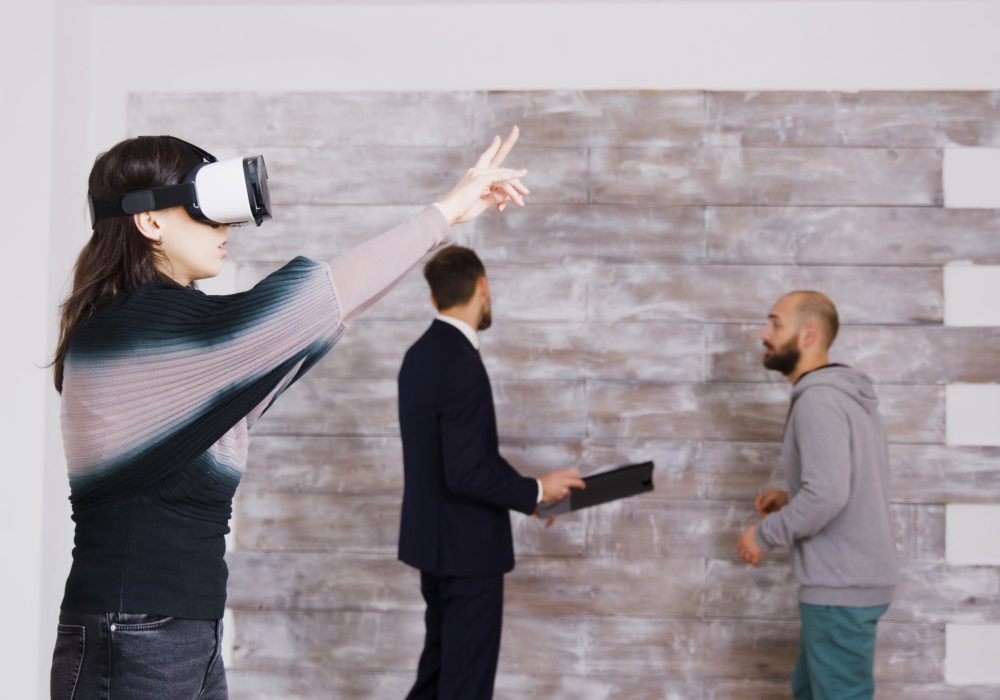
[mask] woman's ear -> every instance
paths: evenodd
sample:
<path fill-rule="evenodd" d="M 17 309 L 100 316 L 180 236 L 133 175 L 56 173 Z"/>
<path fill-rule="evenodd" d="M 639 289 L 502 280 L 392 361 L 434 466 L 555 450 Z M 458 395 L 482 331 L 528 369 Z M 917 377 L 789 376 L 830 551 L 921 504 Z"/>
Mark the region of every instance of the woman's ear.
<path fill-rule="evenodd" d="M 136 227 L 142 235 L 154 243 L 161 244 L 163 235 L 158 218 L 154 212 L 142 212 L 133 215 L 133 220 Z"/>

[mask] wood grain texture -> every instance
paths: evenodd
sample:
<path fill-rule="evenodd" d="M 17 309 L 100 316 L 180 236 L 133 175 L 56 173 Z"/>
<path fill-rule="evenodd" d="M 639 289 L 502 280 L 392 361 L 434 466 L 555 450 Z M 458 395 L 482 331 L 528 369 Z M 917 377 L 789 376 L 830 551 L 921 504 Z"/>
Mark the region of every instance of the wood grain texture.
<path fill-rule="evenodd" d="M 921 326 L 843 326 L 831 349 L 830 360 L 858 368 L 878 383 L 924 385 L 959 383 L 994 383 L 1000 380 L 1000 334 L 984 328 L 966 328 L 931 325 Z M 766 370 L 762 364 L 761 325 L 717 324 L 706 328 L 706 344 L 708 381 L 739 382 L 784 382 L 785 378 L 778 373 Z"/>
<path fill-rule="evenodd" d="M 225 158 L 256 151 L 267 158 L 275 212 L 263 226 L 231 230 L 229 249 L 238 288 L 245 289 L 298 254 L 327 261 L 419 212 L 447 191 L 493 135 L 518 122 L 523 136 L 510 164 L 528 168 L 529 206 L 455 228 L 456 242 L 476 248 L 490 275 L 495 326 L 482 335 L 482 355 L 493 380 L 503 455 L 526 476 L 575 465 L 588 475 L 622 463 L 655 460 L 655 492 L 561 518 L 547 531 L 537 519 L 511 515 L 519 564 L 507 580 L 506 622 L 496 697 L 580 700 L 767 700 L 786 697 L 798 636 L 796 589 L 787 551 L 773 551 L 758 570 L 737 561 L 734 544 L 741 529 L 755 520 L 751 501 L 761 487 L 783 485 L 779 449 L 789 390 L 784 378 L 762 369 L 758 331 L 772 303 L 791 289 L 819 289 L 834 298 L 843 323 L 832 357 L 873 377 L 891 438 L 893 524 L 904 574 L 896 601 L 880 626 L 877 668 L 879 700 L 987 700 L 996 689 L 944 685 L 944 627 L 948 622 L 1000 623 L 1000 567 L 953 567 L 945 560 L 945 503 L 995 503 L 1000 492 L 1000 448 L 944 446 L 945 384 L 1000 382 L 1000 335 L 992 329 L 943 327 L 943 265 L 958 261 L 1000 265 L 1000 211 L 942 208 L 942 149 L 1000 146 L 1000 92 L 773 92 L 548 90 L 496 92 L 140 93 L 128 96 L 129 133 L 176 133 Z M 402 698 L 413 681 L 423 630 L 417 574 L 396 560 L 402 469 L 396 410 L 396 377 L 403 354 L 435 315 L 418 264 L 390 294 L 361 318 L 311 374 L 285 394 L 256 428 L 236 511 L 229 592 L 235 619 L 230 688 L 234 698 Z"/>
<path fill-rule="evenodd" d="M 762 322 L 775 302 L 786 293 L 796 290 L 813 289 L 824 292 L 834 300 L 842 323 L 887 324 L 941 323 L 943 311 L 942 274 L 940 268 L 873 268 L 764 266 L 688 266 L 633 265 L 629 266 L 605 266 L 591 282 L 589 318 L 602 321 L 637 320 L 695 321 L 705 323 Z"/>
<path fill-rule="evenodd" d="M 941 265 L 956 261 L 968 260 L 983 264 L 996 264 L 1000 255 L 996 241 L 1000 231 L 1000 213 L 993 210 L 947 209 L 932 207 L 785 207 L 777 206 L 741 207 L 706 207 L 705 218 L 707 257 L 711 263 L 743 264 L 852 265 Z"/>
<path fill-rule="evenodd" d="M 688 384 L 667 385 L 604 383 L 588 384 L 590 405 L 589 431 L 592 436 L 606 438 L 642 438 L 667 437 L 676 439 L 753 440 L 775 441 L 780 438 L 788 408 L 788 388 L 775 385 L 733 384 Z M 880 411 L 891 441 L 898 442 L 941 442 L 944 437 L 944 389 L 936 387 L 904 387 L 886 385 L 877 388 L 881 400 Z"/>
<path fill-rule="evenodd" d="M 754 148 L 592 148 L 590 154 L 589 201 L 598 204 L 623 204 L 693 205 L 697 204 L 791 206 L 824 205 L 876 205 L 939 206 L 943 203 L 941 150 L 931 149 Z"/>
<path fill-rule="evenodd" d="M 875 91 L 855 93 L 832 92 L 710 92 L 706 94 L 707 128 L 706 142 L 718 145 L 736 146 L 885 147 L 923 148 L 937 146 L 1000 146 L 1000 92 L 901 92 Z"/>

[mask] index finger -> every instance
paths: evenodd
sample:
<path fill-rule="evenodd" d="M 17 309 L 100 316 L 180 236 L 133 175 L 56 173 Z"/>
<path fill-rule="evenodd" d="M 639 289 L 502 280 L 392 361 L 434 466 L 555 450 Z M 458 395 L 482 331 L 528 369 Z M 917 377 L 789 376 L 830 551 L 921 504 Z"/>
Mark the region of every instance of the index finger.
<path fill-rule="evenodd" d="M 495 157 L 501 145 L 499 136 L 495 136 L 490 145 L 480 156 L 474 167 L 477 168 L 485 168 Z"/>
<path fill-rule="evenodd" d="M 507 138 L 501 145 L 499 149 L 495 154 L 490 162 L 490 166 L 495 168 L 501 165 L 519 138 L 519 129 L 515 124 Z"/>

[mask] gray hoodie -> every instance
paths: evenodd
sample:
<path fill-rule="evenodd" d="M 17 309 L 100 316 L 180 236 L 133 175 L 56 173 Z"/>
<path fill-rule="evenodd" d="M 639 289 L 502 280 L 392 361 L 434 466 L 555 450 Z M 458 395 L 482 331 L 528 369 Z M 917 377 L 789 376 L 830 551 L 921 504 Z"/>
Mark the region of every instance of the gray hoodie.
<path fill-rule="evenodd" d="M 793 569 L 801 585 L 800 601 L 808 604 L 846 606 L 876 606 L 890 603 L 898 577 L 894 533 L 889 504 L 889 466 L 886 433 L 877 411 L 878 401 L 870 378 L 849 367 L 833 365 L 808 373 L 794 385 L 782 449 L 791 500 L 782 510 L 769 515 L 757 526 L 757 543 L 765 550 L 781 545 L 792 547 Z"/>

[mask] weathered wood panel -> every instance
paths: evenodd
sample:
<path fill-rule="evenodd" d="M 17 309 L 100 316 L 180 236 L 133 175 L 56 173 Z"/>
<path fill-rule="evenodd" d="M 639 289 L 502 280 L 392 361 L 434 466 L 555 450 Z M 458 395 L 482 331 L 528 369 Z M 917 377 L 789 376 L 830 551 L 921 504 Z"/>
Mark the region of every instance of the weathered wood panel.
<path fill-rule="evenodd" d="M 501 451 L 520 472 L 538 477 L 550 470 L 579 465 L 587 475 L 621 464 L 651 459 L 657 464 L 654 476 L 656 491 L 649 498 L 708 498 L 716 500 L 749 500 L 763 487 L 783 487 L 785 477 L 780 462 L 780 444 L 772 442 L 665 441 L 643 439 L 564 441 L 506 439 L 502 442 Z M 253 438 L 245 484 L 277 491 L 329 492 L 347 494 L 402 493 L 402 448 L 397 437 L 379 437 L 260 435 Z M 1000 449 L 991 447 L 963 447 L 917 444 L 891 444 L 892 500 L 899 503 L 938 504 L 949 502 L 994 502 L 1000 487 Z"/>
<path fill-rule="evenodd" d="M 492 262 L 532 262 L 552 265 L 578 261 L 618 263 L 698 264 L 706 261 L 705 208 L 696 206 L 646 206 L 630 204 L 580 207 L 537 205 L 533 203 L 521 210 L 507 210 L 503 216 L 483 218 L 474 222 L 469 234 L 459 228 L 460 241 L 477 249 L 489 269 Z"/>
<path fill-rule="evenodd" d="M 695 441 L 629 440 L 617 441 L 593 440 L 584 443 L 580 469 L 584 475 L 601 472 L 615 466 L 652 460 L 655 465 L 653 477 L 655 490 L 643 497 L 656 500 L 662 499 L 701 498 L 705 495 L 706 487 L 701 464 L 704 447 L 702 443 Z"/>
<path fill-rule="evenodd" d="M 694 618 L 700 614 L 705 572 L 702 560 L 665 562 L 661 559 L 632 559 L 625 561 L 594 558 L 523 556 L 505 582 L 507 601 L 505 608 L 508 614 L 528 616 L 579 615 Z M 229 606 L 238 609 L 326 610 L 331 611 L 421 612 L 423 608 L 418 572 L 389 557 L 310 552 L 268 552 L 235 550 L 227 558 L 235 573 L 230 580 Z"/>
<path fill-rule="evenodd" d="M 256 269 L 260 275 L 301 254 L 316 260 L 329 260 L 419 214 L 428 203 L 413 205 L 309 205 L 275 204 L 273 217 L 260 227 L 232 229 L 227 247 L 233 260 L 239 261 L 241 268 L 249 263 L 265 263 Z"/>
<path fill-rule="evenodd" d="M 591 281 L 589 318 L 602 321 L 641 320 L 693 321 L 705 323 L 762 322 L 773 305 L 781 296 L 793 290 L 814 289 L 825 292 L 834 300 L 842 323 L 892 324 L 940 323 L 943 315 L 942 272 L 935 268 L 874 268 L 759 266 L 671 266 L 631 265 L 602 267 Z"/>
<path fill-rule="evenodd" d="M 457 243 L 475 248 L 489 271 L 498 263 L 520 263 L 543 264 L 575 262 L 692 264 L 706 262 L 705 208 L 693 206 L 663 207 L 621 205 L 590 207 L 538 204 L 532 198 L 530 206 L 520 209 L 509 209 L 501 216 L 487 216 L 453 230 Z M 300 254 L 326 261 L 418 214 L 428 202 L 412 205 L 310 205 L 276 204 L 273 218 L 262 227 L 237 229 L 227 245 L 233 259 L 241 262 L 285 262 Z"/>
<path fill-rule="evenodd" d="M 877 677 L 877 684 L 875 696 L 878 700 L 989 700 L 995 693 L 995 688 L 986 686 L 953 686 L 942 683 L 888 682 Z M 788 700 L 791 694 L 790 681 L 726 680 L 706 682 L 704 700 L 741 700 L 745 699 L 762 700 Z"/>
<path fill-rule="evenodd" d="M 394 204 L 427 205 L 446 194 L 458 176 L 474 163 L 482 148 L 407 148 L 403 159 L 399 149 L 385 146 L 340 146 L 317 149 L 282 147 L 265 147 L 259 144 L 250 144 L 255 153 L 267 150 L 266 160 L 272 198 L 276 205 L 301 204 Z M 520 149 L 503 165 L 529 171 L 533 201 L 544 204 L 583 204 L 587 202 L 587 149 L 529 148 Z"/>
<path fill-rule="evenodd" d="M 339 553 L 303 552 L 268 552 L 235 549 L 227 554 L 227 563 L 231 570 L 227 606 L 239 610 L 299 610 L 409 612 L 423 612 L 424 603 L 420 593 L 420 574 L 389 555 L 350 556 Z"/>
<path fill-rule="evenodd" d="M 754 146 L 871 147 L 890 146 L 910 148 L 941 146 L 1000 146 L 1000 92 L 901 92 L 879 91 L 851 93 L 837 92 L 778 92 L 707 92 L 706 97 L 707 125 L 706 143 L 728 146 Z"/>
<path fill-rule="evenodd" d="M 706 623 L 691 621 L 664 621 L 618 617 L 614 618 L 587 618 L 585 628 L 589 667 L 599 672 L 631 675 L 647 673 L 688 674 L 726 678 L 777 678 L 791 674 L 797 652 L 798 624 L 777 621 L 714 621 Z M 940 665 L 944 652 L 944 626 L 882 623 L 879 628 L 876 674 L 879 679 L 915 682 L 941 681 Z"/>
<path fill-rule="evenodd" d="M 705 124 L 705 94 L 701 92 L 615 91 L 519 91 L 515 92 L 491 92 L 487 94 L 486 108 L 477 121 L 476 128 L 479 133 L 501 132 L 511 124 L 520 125 L 525 145 L 573 147 L 583 144 L 598 146 L 679 146 L 702 142 Z"/>
<path fill-rule="evenodd" d="M 890 449 L 893 495 L 896 500 L 917 503 L 976 502 L 995 503 L 1000 492 L 1000 447 L 961 447 L 934 445 L 893 445 Z"/>
<path fill-rule="evenodd" d="M 949 502 L 994 502 L 1000 490 L 1000 449 L 988 447 L 962 447 L 920 444 L 890 444 L 890 464 L 892 472 L 892 499 L 896 502 L 939 504 Z M 752 497 L 758 488 L 767 487 L 784 488 L 785 476 L 780 461 L 780 445 L 776 443 L 752 442 L 706 442 L 698 449 L 665 447 L 669 451 L 684 449 L 690 454 L 692 468 L 703 479 L 705 496 L 717 499 L 739 499 Z"/>
<path fill-rule="evenodd" d="M 1000 620 L 1000 574 L 995 567 L 954 567 L 941 563 L 908 562 L 901 568 L 901 583 L 885 619 L 892 621 L 928 623 L 963 622 L 995 622 Z M 707 566 L 704 613 L 708 618 L 731 618 L 797 619 L 798 615 L 798 585 L 787 563 L 766 561 L 758 569 L 729 561 L 710 561 Z"/>
<path fill-rule="evenodd" d="M 688 382 L 703 378 L 704 332 L 700 324 L 644 323 L 601 323 L 499 320 L 488 330 L 480 334 L 481 354 L 493 381 L 534 379 L 541 380 L 612 379 L 625 381 Z M 430 326 L 429 320 L 411 322 L 372 320 L 358 321 L 341 339 L 335 349 L 312 370 L 311 377 L 394 379 L 397 375 L 405 352 Z M 664 342 L 648 342 L 660 338 Z"/>
<path fill-rule="evenodd" d="M 308 672 L 288 668 L 256 670 L 239 667 L 227 669 L 227 680 L 230 697 L 234 700 L 308 700 L 319 698 L 403 698 L 412 686 L 416 676 L 416 672 L 397 671 L 393 672 L 381 671 L 374 673 L 368 669 L 335 668 Z"/>
<path fill-rule="evenodd" d="M 497 265 L 490 268 L 489 277 L 494 313 L 499 319 L 522 321 L 586 321 L 588 289 L 594 266 L 584 263 L 576 265 L 555 268 L 536 265 Z M 430 323 L 436 312 L 431 302 L 429 290 L 419 270 L 414 269 L 372 309 L 365 314 L 364 321 L 383 320 Z M 278 268 L 276 263 L 242 265 L 238 268 L 236 282 L 239 289 L 246 289 Z"/>
<path fill-rule="evenodd" d="M 334 552 L 347 555 L 376 555 L 395 557 L 398 545 L 400 510 L 400 497 L 384 495 L 356 496 L 325 493 L 299 493 L 271 492 L 247 489 L 236 502 L 234 516 L 238 526 L 235 530 L 236 547 L 241 550 L 287 552 Z M 560 519 L 557 525 L 546 529 L 540 519 L 519 514 L 512 514 L 512 526 L 516 548 L 520 555 L 581 556 L 585 551 L 588 513 L 582 513 Z"/>
<path fill-rule="evenodd" d="M 689 382 L 703 377 L 704 336 L 702 326 L 695 324 L 614 322 L 608 323 L 499 323 L 481 336 L 481 348 L 487 368 L 493 377 L 552 379 L 587 379 L 655 382 Z"/>
<path fill-rule="evenodd" d="M 757 329 L 776 298 L 793 289 L 816 288 L 831 294 L 845 323 L 833 356 L 874 376 L 892 438 L 893 517 L 904 575 L 897 601 L 880 629 L 878 698 L 986 700 L 993 689 L 943 685 L 944 623 L 1000 620 L 1000 567 L 950 567 L 944 559 L 945 502 L 994 502 L 1000 490 L 1000 450 L 944 446 L 944 383 L 1000 381 L 1000 336 L 988 329 L 943 329 L 942 265 L 958 260 L 1000 264 L 1000 213 L 942 209 L 942 148 L 1000 145 L 1000 92 L 759 93 L 622 91 L 464 92 L 449 93 L 250 93 L 132 95 L 128 102 L 131 133 L 177 133 L 227 158 L 251 150 L 266 155 L 275 199 L 275 218 L 259 228 L 234 229 L 229 248 L 241 289 L 298 254 L 328 260 L 417 213 L 445 192 L 493 134 L 519 123 L 523 138 L 510 164 L 529 168 L 530 204 L 456 229 L 456 241 L 476 248 L 489 270 L 496 326 L 482 336 L 482 353 L 494 383 L 504 455 L 525 475 L 578 464 L 587 473 L 650 457 L 657 462 L 655 493 L 561 518 L 549 531 L 537 519 L 512 515 L 519 564 L 507 581 L 507 622 L 496 697 L 705 700 L 786 697 L 797 640 L 795 588 L 786 551 L 774 551 L 759 570 L 746 567 L 734 555 L 738 531 L 756 520 L 751 501 L 761 487 L 783 483 L 778 447 L 789 391 L 782 377 L 762 369 Z M 237 502 L 230 588 L 236 652 L 229 682 L 235 698 L 402 697 L 412 682 L 423 634 L 416 574 L 395 560 L 402 475 L 394 380 L 403 354 L 434 316 L 418 265 L 256 427 L 247 474 Z"/>
<path fill-rule="evenodd" d="M 592 148 L 590 155 L 589 184 L 590 202 L 598 204 L 723 205 L 879 205 L 940 206 L 943 202 L 942 179 L 942 152 L 934 149 L 740 148 Z"/>
<path fill-rule="evenodd" d="M 590 512 L 587 535 L 587 552 L 588 556 L 616 559 L 661 557 L 665 559 L 736 559 L 736 542 L 743 529 L 755 521 L 753 506 L 750 502 L 663 501 L 640 497 L 626 501 L 616 502 Z"/>
<path fill-rule="evenodd" d="M 936 326 L 843 326 L 831 350 L 831 361 L 844 363 L 864 371 L 878 383 L 927 385 L 955 383 L 992 383 L 1000 381 L 1000 334 L 987 329 Z M 718 324 L 706 327 L 708 380 L 728 382 L 784 382 L 785 378 L 778 373 L 766 370 L 762 365 L 763 349 L 759 335 L 764 325 Z"/>
<path fill-rule="evenodd" d="M 592 383 L 589 387 L 589 434 L 599 438 L 652 438 L 774 441 L 780 438 L 788 408 L 789 388 L 768 384 L 709 384 L 671 385 Z M 944 436 L 944 389 L 935 387 L 902 387 L 887 385 L 877 388 L 881 398 L 881 413 L 891 440 L 898 442 L 940 442 Z"/>
<path fill-rule="evenodd" d="M 306 436 L 302 435 L 289 436 L 258 434 L 252 438 L 248 466 L 243 478 L 244 488 L 255 488 L 278 492 L 323 492 L 354 495 L 377 494 L 401 494 L 403 484 L 402 449 L 399 437 Z"/>
<path fill-rule="evenodd" d="M 348 668 L 333 668 L 325 670 L 287 672 L 238 670 L 229 674 L 230 695 L 236 700 L 306 700 L 312 698 L 403 698 L 413 684 L 415 672 L 355 670 Z M 518 700 L 528 697 L 572 698 L 576 700 L 701 700 L 701 682 L 655 678 L 624 678 L 617 676 L 572 675 L 568 673 L 537 675 L 513 674 L 502 672 L 497 677 L 494 697 L 498 700 Z"/>
<path fill-rule="evenodd" d="M 758 522 L 751 499 L 741 501 L 665 500 L 646 495 L 624 502 L 617 502 L 589 512 L 587 528 L 587 556 L 625 558 L 709 559 L 738 562 L 736 547 L 738 537 L 744 529 Z M 891 513 L 896 534 L 897 554 L 901 561 L 940 561 L 943 557 L 943 520 L 932 519 L 925 522 L 916 522 L 914 506 L 892 505 Z M 779 547 L 768 554 L 768 561 L 788 562 L 788 550 Z"/>
<path fill-rule="evenodd" d="M 288 391 L 297 399 L 277 402 L 255 427 L 257 434 L 284 434 L 368 436 L 398 436 L 397 385 L 394 380 L 383 380 L 311 377 L 307 376 Z M 580 438 L 586 433 L 586 386 L 580 381 L 541 382 L 529 381 L 507 381 L 492 383 L 501 436 L 552 438 Z"/>
<path fill-rule="evenodd" d="M 249 464 L 244 479 L 245 487 L 274 492 L 332 493 L 350 495 L 382 494 L 399 496 L 402 492 L 402 446 L 398 437 L 367 437 L 306 435 L 273 435 L 259 434 L 252 439 Z M 551 470 L 578 466 L 584 461 L 582 445 L 578 441 L 520 440 L 509 438 L 502 443 L 501 452 L 521 473 L 531 476 L 539 476 Z M 668 473 L 668 467 L 664 466 L 663 473 Z"/>
<path fill-rule="evenodd" d="M 707 207 L 705 214 L 707 256 L 709 262 L 732 264 L 883 265 L 941 265 L 960 260 L 970 260 L 981 264 L 998 263 L 1000 255 L 996 241 L 1000 233 L 1000 213 L 990 210 L 970 210 L 927 207 Z"/>

